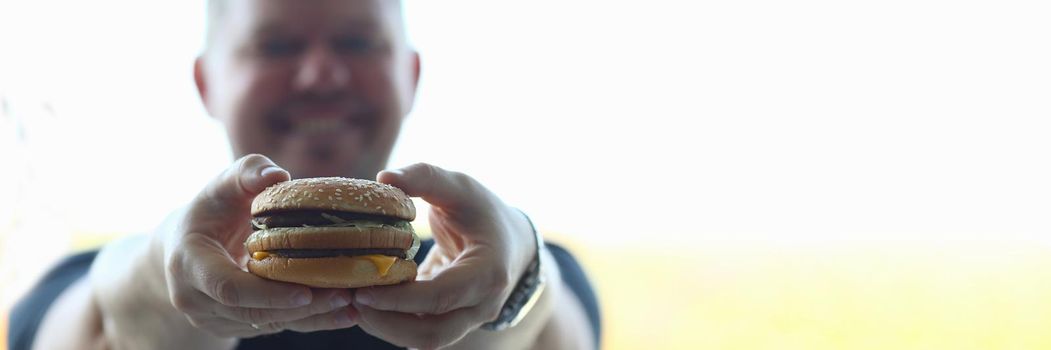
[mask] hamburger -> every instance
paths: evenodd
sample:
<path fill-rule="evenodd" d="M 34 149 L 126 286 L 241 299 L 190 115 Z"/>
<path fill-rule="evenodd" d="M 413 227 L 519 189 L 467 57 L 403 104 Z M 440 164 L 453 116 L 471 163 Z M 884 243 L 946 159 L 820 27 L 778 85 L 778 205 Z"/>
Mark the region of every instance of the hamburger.
<path fill-rule="evenodd" d="M 251 206 L 252 224 L 256 231 L 247 238 L 245 245 L 250 257 L 247 266 L 250 272 L 263 278 L 323 288 L 353 288 L 376 285 L 394 284 L 415 279 L 417 266 L 413 259 L 420 246 L 420 241 L 410 223 L 415 217 L 415 208 L 409 197 L 401 190 L 389 185 L 367 180 L 331 177 L 298 179 L 276 184 L 266 189 L 255 198 Z"/>

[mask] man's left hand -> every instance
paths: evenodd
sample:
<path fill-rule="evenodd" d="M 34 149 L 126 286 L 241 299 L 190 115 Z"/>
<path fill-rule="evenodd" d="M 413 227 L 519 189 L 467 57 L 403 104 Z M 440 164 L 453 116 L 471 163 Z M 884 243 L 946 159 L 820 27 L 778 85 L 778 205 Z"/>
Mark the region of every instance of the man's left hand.
<path fill-rule="evenodd" d="M 354 305 L 360 312 L 359 326 L 369 333 L 394 344 L 414 348 L 433 349 L 453 344 L 484 323 L 494 320 L 520 277 L 536 254 L 536 245 L 532 228 L 523 214 L 507 205 L 473 178 L 461 173 L 448 171 L 428 164 L 420 163 L 397 170 L 378 173 L 377 180 L 401 188 L 410 196 L 421 197 L 432 205 L 429 220 L 436 243 L 422 263 L 416 281 L 398 285 L 361 288 L 355 292 Z"/>

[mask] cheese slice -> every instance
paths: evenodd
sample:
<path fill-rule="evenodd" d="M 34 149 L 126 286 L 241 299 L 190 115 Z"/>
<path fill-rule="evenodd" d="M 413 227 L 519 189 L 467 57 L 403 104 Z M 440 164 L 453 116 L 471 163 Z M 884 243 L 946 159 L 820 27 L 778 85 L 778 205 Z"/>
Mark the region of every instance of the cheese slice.
<path fill-rule="evenodd" d="M 377 269 L 380 276 L 386 276 L 392 266 L 396 261 L 397 257 L 377 254 L 373 254 L 371 255 L 363 255 L 359 258 L 369 259 Z"/>
<path fill-rule="evenodd" d="M 354 257 L 356 259 L 364 259 L 370 261 L 376 268 L 379 276 L 386 276 L 390 269 L 398 258 L 393 256 L 375 254 L 370 255 L 365 255 Z M 264 251 L 252 252 L 252 258 L 256 260 L 263 260 L 270 256 L 270 254 Z"/>

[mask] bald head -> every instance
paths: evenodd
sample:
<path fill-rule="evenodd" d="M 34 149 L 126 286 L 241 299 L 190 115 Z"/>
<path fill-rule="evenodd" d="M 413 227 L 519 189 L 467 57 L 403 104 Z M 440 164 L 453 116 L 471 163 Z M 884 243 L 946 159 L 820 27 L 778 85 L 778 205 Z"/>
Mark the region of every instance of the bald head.
<path fill-rule="evenodd" d="M 246 1 L 250 2 L 255 0 L 207 0 L 207 6 L 205 48 L 205 52 L 210 51 L 217 40 L 216 37 L 222 31 L 223 25 L 232 7 L 242 5 Z M 407 45 L 407 41 L 404 26 L 404 18 L 402 0 L 382 0 L 378 1 L 384 9 L 384 13 L 389 16 L 397 31 L 397 36 L 401 38 Z M 362 6 L 365 1 L 355 0 L 345 0 L 340 1 L 351 7 L 358 6 Z"/>

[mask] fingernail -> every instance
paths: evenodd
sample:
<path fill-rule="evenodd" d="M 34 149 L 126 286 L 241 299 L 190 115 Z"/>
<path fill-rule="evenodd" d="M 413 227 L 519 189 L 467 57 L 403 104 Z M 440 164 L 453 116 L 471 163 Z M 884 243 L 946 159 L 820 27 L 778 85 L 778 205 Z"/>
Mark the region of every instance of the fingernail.
<path fill-rule="evenodd" d="M 333 309 L 340 308 L 346 306 L 350 304 L 350 300 L 348 296 L 344 295 L 338 295 L 331 298 L 330 302 Z"/>
<path fill-rule="evenodd" d="M 294 294 L 291 299 L 294 306 L 303 306 L 307 305 L 311 303 L 311 296 L 308 292 L 304 291 L 299 291 Z"/>
<path fill-rule="evenodd" d="M 266 177 L 271 174 L 283 172 L 287 172 L 285 170 L 277 166 L 272 165 L 265 168 L 261 170 L 260 175 L 262 177 Z"/>
<path fill-rule="evenodd" d="M 353 308 L 348 307 L 344 312 L 341 312 L 336 315 L 336 323 L 340 326 L 349 326 L 354 325 L 355 321 L 354 320 L 355 316 L 354 312 L 355 312 Z"/>
<path fill-rule="evenodd" d="M 371 294 L 370 292 L 365 292 L 360 290 L 355 293 L 355 300 L 359 303 L 371 306 L 374 299 Z"/>
<path fill-rule="evenodd" d="M 404 173 L 402 170 L 398 169 L 393 169 L 391 170 L 386 170 L 386 172 L 388 172 L 396 176 L 400 176 L 399 177 L 404 175 Z"/>

